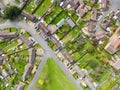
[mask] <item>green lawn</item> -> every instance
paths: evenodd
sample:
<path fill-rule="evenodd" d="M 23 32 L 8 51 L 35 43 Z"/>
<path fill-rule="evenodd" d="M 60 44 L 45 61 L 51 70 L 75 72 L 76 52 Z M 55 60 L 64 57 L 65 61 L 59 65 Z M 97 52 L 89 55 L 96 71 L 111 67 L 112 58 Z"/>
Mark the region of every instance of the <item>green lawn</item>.
<path fill-rule="evenodd" d="M 106 80 L 106 82 L 98 89 L 101 90 L 112 90 L 112 87 L 117 84 L 117 83 L 120 79 L 120 76 L 119 78 L 115 78 L 117 79 L 113 81 L 111 80 Z M 117 90 L 119 90 L 118 88 Z"/>
<path fill-rule="evenodd" d="M 81 31 L 80 30 L 77 26 L 73 28 L 69 33 L 70 34 L 68 34 L 64 37 L 62 41 L 64 42 L 62 43 L 65 43 L 72 39 L 73 39 L 79 35 Z"/>
<path fill-rule="evenodd" d="M 4 40 L 6 41 L 1 40 L 3 41 L 0 41 L 0 49 L 2 49 L 7 46 L 9 40 Z"/>
<path fill-rule="evenodd" d="M 56 33 L 59 38 L 60 39 L 61 39 L 66 36 L 69 32 L 70 31 L 72 30 L 70 30 L 71 28 L 68 23 L 66 23 L 60 27 L 56 32 Z"/>
<path fill-rule="evenodd" d="M 54 61 L 52 61 L 54 60 L 49 58 L 46 63 L 42 71 L 38 80 L 34 89 L 35 90 L 78 90 L 76 88 L 68 78 L 67 76 L 66 78 L 66 76 L 60 68 Z"/>
<path fill-rule="evenodd" d="M 53 13 L 51 13 L 45 17 L 45 21 L 48 23 L 52 23 L 51 22 L 56 16 L 57 18 L 57 16 L 62 10 L 62 8 L 58 6 L 57 6 L 55 7 L 54 7 L 53 11 L 51 12 Z"/>
<path fill-rule="evenodd" d="M 27 63 L 25 60 L 27 59 L 21 56 L 18 57 L 19 60 L 16 60 L 16 58 L 13 64 L 12 63 L 13 67 L 14 67 L 18 70 L 19 74 L 19 75 L 21 78 L 24 72 L 24 68 Z"/>
<path fill-rule="evenodd" d="M 91 15 L 91 11 L 88 11 L 83 18 L 83 19 L 88 20 L 89 20 Z"/>
<path fill-rule="evenodd" d="M 37 10 L 36 10 L 35 14 L 39 16 L 41 16 L 45 14 L 51 5 L 52 5 L 51 0 L 44 0 Z"/>
<path fill-rule="evenodd" d="M 3 52 L 8 53 L 13 53 L 11 52 L 15 50 L 12 49 L 18 44 L 17 40 L 13 39 L 13 41 L 7 45 L 6 46 L 3 50 Z"/>
<path fill-rule="evenodd" d="M 55 24 L 59 23 L 58 22 L 64 18 L 65 19 L 68 17 L 67 12 L 66 14 L 63 10 L 57 17 L 58 18 L 54 18 L 54 20 L 50 23 Z"/>
<path fill-rule="evenodd" d="M 33 12 L 33 10 L 38 6 L 34 4 L 34 0 L 31 0 L 30 4 L 27 6 L 26 10 L 31 13 Z"/>

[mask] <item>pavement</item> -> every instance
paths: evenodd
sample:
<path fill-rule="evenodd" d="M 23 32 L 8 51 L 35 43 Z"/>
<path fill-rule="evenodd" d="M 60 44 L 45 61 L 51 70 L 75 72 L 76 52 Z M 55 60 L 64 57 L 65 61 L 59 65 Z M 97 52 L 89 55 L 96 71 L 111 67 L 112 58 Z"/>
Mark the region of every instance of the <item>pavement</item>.
<path fill-rule="evenodd" d="M 43 68 L 45 63 L 46 63 L 48 57 L 46 56 L 44 56 L 41 61 L 35 74 L 34 77 L 29 85 L 28 90 L 34 90 L 34 85 L 35 87 L 36 82 L 38 79 L 41 72 Z M 46 54 L 45 53 L 45 55 L 46 55 Z"/>
<path fill-rule="evenodd" d="M 54 60 L 59 66 L 65 74 L 73 83 L 77 88 L 78 90 L 82 90 L 82 88 L 80 86 L 79 82 L 76 80 L 75 79 L 63 64 L 60 60 L 59 61 L 54 51 L 52 51 L 52 49 L 46 44 L 48 43 L 44 41 L 42 37 L 38 34 L 34 28 L 30 27 L 27 23 L 23 22 L 18 22 L 16 21 L 12 22 L 8 20 L 6 21 L 5 22 L 0 24 L 0 29 L 14 27 L 18 28 L 22 28 L 28 32 L 30 35 L 31 33 L 31 35 L 40 45 L 44 50 L 46 54 L 45 56 L 48 57 L 50 57 L 54 59 Z M 34 90 L 31 88 L 30 87 L 35 85 L 36 81 L 33 82 L 35 83 L 31 82 L 33 84 L 29 84 L 32 86 L 29 86 L 29 90 Z M 35 74 L 36 77 L 38 74 L 38 72 L 36 76 Z M 39 76 L 40 74 L 39 72 Z M 36 80 L 35 78 L 34 80 Z"/>
<path fill-rule="evenodd" d="M 111 5 L 112 3 L 111 10 L 113 10 L 120 9 L 120 0 L 111 0 Z"/>
<path fill-rule="evenodd" d="M 26 24 L 28 23 L 22 22 L 11 22 L 9 20 L 5 21 L 6 22 L 0 24 L 0 29 L 13 27 L 22 28 L 24 29 L 33 36 L 33 37 L 41 46 L 45 51 L 45 54 L 41 62 L 38 67 L 37 71 L 35 75 L 28 88 L 28 90 L 35 90 L 33 89 L 36 82 L 37 81 L 41 71 L 42 71 L 42 69 L 48 57 L 50 57 L 54 59 L 55 61 L 60 67 L 66 75 L 73 83 L 77 88 L 78 90 L 82 90 L 82 89 L 79 84 L 79 81 L 75 80 L 71 74 L 65 67 L 61 61 L 59 61 L 57 57 L 56 56 L 56 55 L 47 44 L 42 38 L 36 31 L 36 30 L 28 25 Z M 119 6 L 120 0 L 111 0 L 112 5 L 111 6 L 109 10 L 104 12 L 103 13 L 102 17 L 101 18 L 97 23 L 97 28 L 96 26 L 97 33 L 99 30 L 103 30 L 100 28 L 100 23 L 106 15 L 110 12 L 119 8 L 120 8 L 120 4 Z M 10 2 L 14 4 L 15 3 L 11 0 L 9 0 Z M 83 0 L 79 0 L 81 1 Z"/>

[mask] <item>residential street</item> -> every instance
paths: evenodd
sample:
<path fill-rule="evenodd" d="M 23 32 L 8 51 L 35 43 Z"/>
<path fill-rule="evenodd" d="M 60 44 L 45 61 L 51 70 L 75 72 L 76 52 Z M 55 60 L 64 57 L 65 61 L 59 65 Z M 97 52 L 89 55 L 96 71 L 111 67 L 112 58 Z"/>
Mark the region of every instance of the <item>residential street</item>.
<path fill-rule="evenodd" d="M 66 69 L 62 62 L 58 60 L 57 56 L 55 54 L 52 50 L 42 38 L 38 33 L 37 34 L 35 29 L 31 27 L 27 24 L 24 22 L 13 22 L 7 21 L 1 24 L 0 25 L 0 29 L 14 27 L 15 27 L 19 28 L 17 27 L 25 29 L 28 33 L 30 33 L 33 37 L 41 46 L 45 51 L 47 54 L 46 58 L 47 57 L 52 57 L 62 70 L 65 74 L 65 75 L 69 76 L 68 77 L 73 83 L 77 88 L 78 90 L 82 90 L 82 88 L 80 86 L 78 81 L 74 79 L 70 72 L 67 70 L 67 67 Z M 35 81 L 34 83 L 36 83 Z"/>
<path fill-rule="evenodd" d="M 46 54 L 45 52 L 44 56 L 41 61 L 35 74 L 34 77 L 29 85 L 28 90 L 34 90 L 34 87 L 36 83 L 35 83 L 38 79 L 41 72 L 44 66 L 45 62 L 46 62 L 48 57 L 47 58 Z"/>
<path fill-rule="evenodd" d="M 119 76 L 120 68 L 120 53 L 119 55 L 120 47 L 120 37 L 118 32 L 120 31 L 120 0 L 85 0 L 87 1 L 81 0 L 57 0 L 59 1 L 51 0 L 48 1 L 44 0 L 42 2 L 39 0 L 0 0 L 0 32 L 1 47 L 0 52 L 0 64 L 2 68 L 0 77 L 1 81 L 1 85 L 0 89 L 12 89 L 16 90 L 23 89 L 27 88 L 27 90 L 34 90 L 37 82 L 42 71 L 48 58 L 52 58 L 61 69 L 64 73 L 74 85 L 76 88 L 75 90 L 81 90 L 85 89 L 96 90 L 110 90 L 114 89 L 115 90 L 120 88 L 120 80 Z M 53 71 L 50 74 L 54 75 L 54 79 L 57 80 L 57 79 L 63 80 L 62 84 L 60 88 L 66 89 L 71 88 L 66 90 L 73 90 L 69 83 L 63 82 L 64 78 L 62 79 L 60 75 L 55 75 L 57 73 L 54 73 L 51 66 L 55 66 L 55 65 L 48 64 L 49 68 Z M 33 70 L 35 69 L 35 72 L 32 77 L 30 82 L 28 78 Z M 51 85 L 50 89 L 58 89 L 55 81 L 54 82 L 53 86 Z M 19 59 L 18 56 L 23 58 L 28 61 L 22 62 L 24 61 L 18 62 Z M 12 84 L 14 78 L 18 78 L 18 80 L 14 81 L 16 83 Z M 21 68 L 23 62 L 24 68 L 24 72 Z M 52 68 L 56 71 L 60 71 L 54 67 Z M 36 59 L 41 61 L 38 63 L 35 60 Z M 25 51 L 21 55 L 20 51 Z M 16 65 L 12 65 L 13 60 L 15 61 L 14 64 Z M 37 68 L 33 68 L 37 63 Z M 65 87 L 64 84 L 69 85 L 68 87 Z M 57 84 L 60 85 L 59 80 L 57 82 Z M 13 57 L 15 53 L 17 57 Z M 27 49 L 23 46 L 26 45 Z M 56 78 L 55 76 L 60 76 Z M 9 66 L 9 68 L 5 66 Z"/>
<path fill-rule="evenodd" d="M 111 5 L 112 3 L 111 10 L 113 10 L 120 9 L 120 0 L 111 0 Z"/>

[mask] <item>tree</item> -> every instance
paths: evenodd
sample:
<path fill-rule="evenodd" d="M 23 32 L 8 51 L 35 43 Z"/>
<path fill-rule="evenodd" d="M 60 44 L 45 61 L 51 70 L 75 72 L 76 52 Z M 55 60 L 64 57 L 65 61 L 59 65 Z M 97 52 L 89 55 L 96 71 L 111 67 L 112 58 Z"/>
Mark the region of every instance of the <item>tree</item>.
<path fill-rule="evenodd" d="M 93 53 L 94 52 L 94 48 L 93 47 L 89 47 L 87 50 L 88 53 Z"/>
<path fill-rule="evenodd" d="M 14 19 L 18 17 L 19 14 L 20 16 L 21 12 L 21 11 L 18 7 L 14 6 L 11 6 L 7 8 L 4 12 L 3 18 L 4 17 L 6 19 L 14 20 Z"/>
<path fill-rule="evenodd" d="M 88 64 L 92 69 L 95 69 L 98 65 L 99 67 L 99 64 L 97 60 L 90 60 L 89 59 Z"/>

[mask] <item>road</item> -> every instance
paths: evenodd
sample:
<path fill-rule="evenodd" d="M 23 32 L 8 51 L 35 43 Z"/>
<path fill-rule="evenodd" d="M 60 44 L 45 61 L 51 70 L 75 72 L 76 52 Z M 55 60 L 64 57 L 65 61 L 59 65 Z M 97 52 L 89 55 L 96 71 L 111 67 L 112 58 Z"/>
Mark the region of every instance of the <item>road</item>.
<path fill-rule="evenodd" d="M 74 79 L 72 75 L 71 74 L 63 64 L 61 61 L 59 61 L 56 55 L 52 50 L 42 38 L 36 31 L 35 29 L 31 27 L 27 24 L 24 22 L 19 22 L 15 21 L 17 22 L 6 21 L 6 22 L 0 24 L 0 29 L 13 27 L 22 28 L 26 30 L 30 35 L 31 33 L 31 35 L 40 45 L 44 50 L 46 54 L 47 52 L 48 57 L 52 57 L 54 60 L 59 66 L 65 74 L 67 77 L 68 75 L 68 77 L 73 83 L 77 88 L 78 90 L 82 90 L 82 88 L 80 86 L 78 81 Z M 29 90 L 34 90 L 32 89 L 31 89 Z"/>
<path fill-rule="evenodd" d="M 34 77 L 29 85 L 28 90 L 34 90 L 35 83 L 38 79 L 41 72 L 44 66 L 45 62 L 46 62 L 48 57 L 46 56 L 44 56 L 41 61 L 35 74 Z M 44 55 L 46 55 L 45 53 Z"/>
<path fill-rule="evenodd" d="M 120 9 L 120 0 L 111 0 L 111 5 L 112 3 L 111 10 L 113 10 Z"/>

